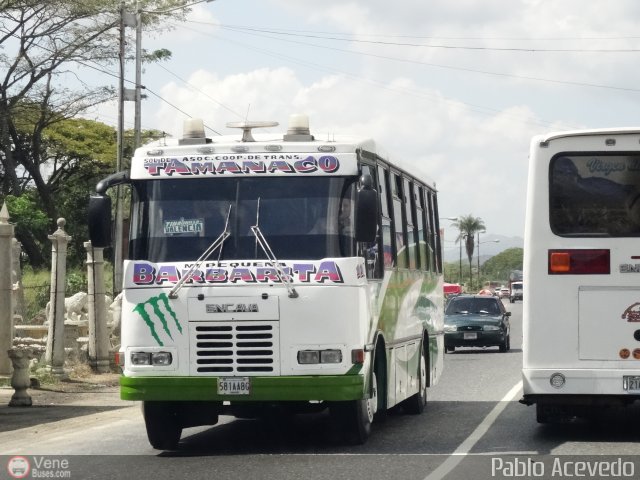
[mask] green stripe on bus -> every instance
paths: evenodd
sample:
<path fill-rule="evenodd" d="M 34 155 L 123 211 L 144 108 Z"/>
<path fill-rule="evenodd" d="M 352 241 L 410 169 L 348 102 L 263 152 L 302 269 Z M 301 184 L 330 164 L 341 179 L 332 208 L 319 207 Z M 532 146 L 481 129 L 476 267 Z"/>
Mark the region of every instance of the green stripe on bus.
<path fill-rule="evenodd" d="M 307 376 L 251 377 L 251 390 L 249 395 L 217 395 L 217 377 L 120 377 L 121 400 L 167 401 L 197 400 L 204 401 L 297 401 L 316 400 L 339 401 L 360 399 L 364 398 L 364 377 L 360 375 L 342 375 L 338 376 Z"/>

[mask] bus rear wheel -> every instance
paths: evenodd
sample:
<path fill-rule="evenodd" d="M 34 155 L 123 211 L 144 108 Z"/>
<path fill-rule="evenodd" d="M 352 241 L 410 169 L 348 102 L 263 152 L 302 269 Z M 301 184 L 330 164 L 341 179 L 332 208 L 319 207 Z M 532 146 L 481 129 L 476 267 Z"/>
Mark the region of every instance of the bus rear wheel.
<path fill-rule="evenodd" d="M 418 371 L 419 391 L 404 401 L 403 406 L 405 411 L 410 414 L 422 414 L 427 403 L 427 372 L 425 355 L 422 347 L 421 352 Z"/>
<path fill-rule="evenodd" d="M 176 404 L 171 402 L 149 401 L 144 401 L 142 405 L 144 419 L 149 442 L 154 449 L 163 450 L 175 450 L 178 446 L 182 431 L 182 423 L 179 414 L 179 410 Z"/>
<path fill-rule="evenodd" d="M 350 444 L 356 445 L 366 443 L 371 431 L 371 425 L 377 410 L 378 402 L 378 390 L 379 386 L 376 374 L 372 371 L 372 395 L 368 398 L 342 402 L 333 402 L 330 406 L 330 413 L 334 421 L 341 433 L 345 441 Z"/>

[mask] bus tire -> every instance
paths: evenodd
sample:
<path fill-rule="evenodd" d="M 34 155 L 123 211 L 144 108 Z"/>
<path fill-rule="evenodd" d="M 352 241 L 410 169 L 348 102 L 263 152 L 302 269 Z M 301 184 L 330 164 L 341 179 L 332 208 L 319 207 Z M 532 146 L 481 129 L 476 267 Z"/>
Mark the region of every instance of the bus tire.
<path fill-rule="evenodd" d="M 151 401 L 143 401 L 142 406 L 147 435 L 149 442 L 154 449 L 163 450 L 176 450 L 182 433 L 182 426 L 177 405 L 171 402 Z"/>
<path fill-rule="evenodd" d="M 378 423 L 386 422 L 387 418 L 387 391 L 388 387 L 387 380 L 387 373 L 386 358 L 384 355 L 384 347 L 378 347 L 376 354 L 376 360 L 374 369 L 375 387 L 376 391 L 374 392 L 377 397 L 377 402 L 376 411 L 374 415 L 374 421 Z"/>
<path fill-rule="evenodd" d="M 372 372 L 372 380 L 374 387 L 371 397 L 357 400 L 341 402 L 333 402 L 330 406 L 330 414 L 346 442 L 352 445 L 360 445 L 366 443 L 371 431 L 371 425 L 375 416 L 378 402 L 377 394 L 379 386 L 375 372 Z"/>
<path fill-rule="evenodd" d="M 419 391 L 415 394 L 405 400 L 403 404 L 403 407 L 406 413 L 417 415 L 422 413 L 427 403 L 427 375 L 426 360 L 424 350 L 421 346 L 420 351 L 421 353 L 419 363 L 418 371 Z"/>

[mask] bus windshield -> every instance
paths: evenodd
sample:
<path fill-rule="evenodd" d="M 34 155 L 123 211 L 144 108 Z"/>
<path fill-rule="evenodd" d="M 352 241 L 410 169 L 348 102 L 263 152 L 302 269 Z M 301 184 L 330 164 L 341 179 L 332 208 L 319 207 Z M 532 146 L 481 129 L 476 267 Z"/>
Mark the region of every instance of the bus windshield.
<path fill-rule="evenodd" d="M 209 260 L 249 260 L 266 258 L 250 228 L 257 223 L 277 258 L 290 259 L 320 259 L 330 257 L 347 257 L 355 255 L 354 222 L 354 185 L 357 178 L 331 177 L 244 177 L 240 178 L 143 180 L 133 183 L 131 226 L 128 258 L 135 260 L 146 260 L 154 262 L 193 261 L 224 231 L 227 218 L 230 237 L 225 240 L 221 250 L 216 251 Z"/>

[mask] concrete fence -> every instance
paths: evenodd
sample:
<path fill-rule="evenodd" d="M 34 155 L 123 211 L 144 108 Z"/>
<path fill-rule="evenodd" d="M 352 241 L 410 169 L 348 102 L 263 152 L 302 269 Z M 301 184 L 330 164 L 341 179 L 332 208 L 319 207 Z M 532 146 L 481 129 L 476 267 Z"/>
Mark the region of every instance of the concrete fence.
<path fill-rule="evenodd" d="M 7 206 L 3 205 L 0 211 L 0 375 L 12 375 L 12 363 L 16 365 L 16 350 L 44 351 L 44 360 L 54 375 L 62 378 L 66 377 L 65 362 L 71 359 L 87 362 L 98 373 L 109 373 L 112 351 L 118 347 L 119 299 L 112 301 L 105 292 L 103 249 L 92 247 L 91 242 L 83 243 L 87 253 L 87 292 L 81 292 L 65 299 L 67 246 L 71 238 L 64 229 L 66 222 L 63 218 L 57 220 L 58 229 L 48 237 L 52 245 L 51 279 L 49 301 L 46 311 L 46 322 L 42 324 L 25 324 L 21 321 L 24 310 L 24 292 L 21 282 L 20 262 L 21 246 L 14 237 L 14 226 L 10 222 Z"/>

